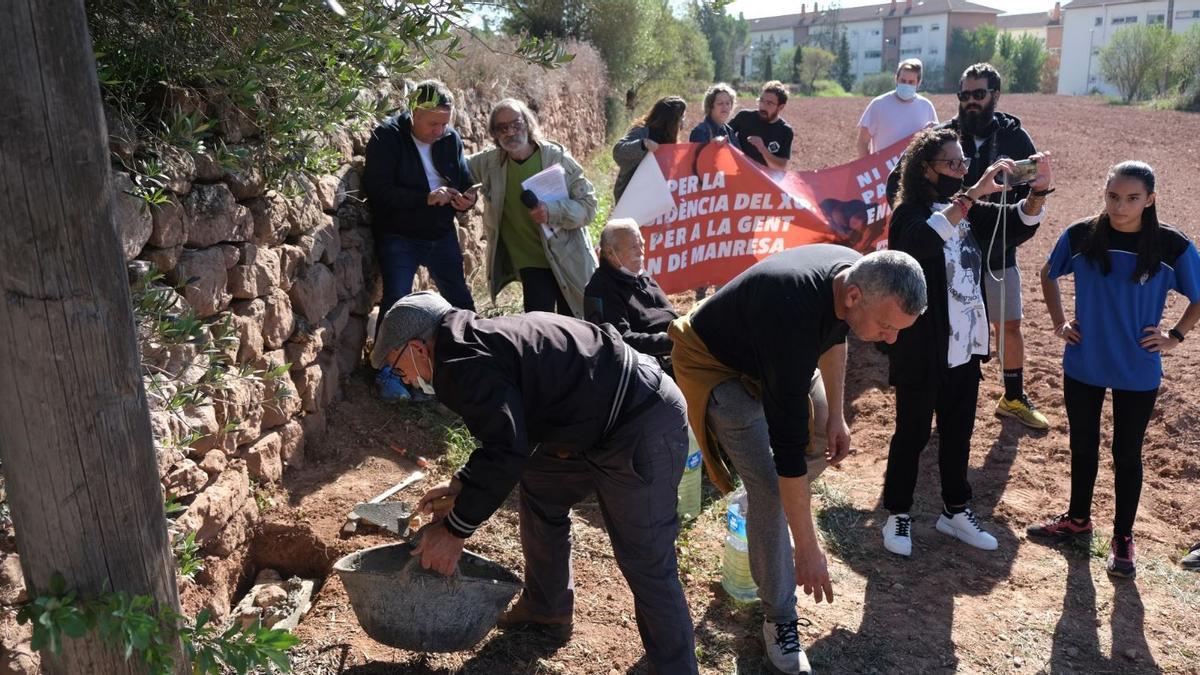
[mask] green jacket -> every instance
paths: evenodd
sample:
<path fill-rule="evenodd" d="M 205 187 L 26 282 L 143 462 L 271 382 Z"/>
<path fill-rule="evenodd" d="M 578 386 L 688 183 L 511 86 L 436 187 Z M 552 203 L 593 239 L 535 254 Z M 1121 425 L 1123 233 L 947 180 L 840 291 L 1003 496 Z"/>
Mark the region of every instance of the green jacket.
<path fill-rule="evenodd" d="M 561 163 L 565 171 L 570 199 L 547 203 L 549 214 L 549 225 L 558 228 L 551 238 L 542 238 L 545 255 L 574 316 L 582 319 L 584 315 L 583 305 L 584 289 L 597 267 L 597 260 L 587 229 L 595 215 L 597 202 L 592 184 L 584 177 L 582 167 L 563 147 L 553 142 L 541 141 L 539 145 L 544 168 Z M 486 271 L 493 300 L 508 283 L 518 280 L 518 270 L 514 269 L 510 258 L 498 235 L 503 214 L 506 185 L 507 153 L 499 148 L 493 148 L 470 156 L 467 161 L 472 174 L 482 185 L 480 193 L 484 199 L 484 223 L 487 242 Z"/>

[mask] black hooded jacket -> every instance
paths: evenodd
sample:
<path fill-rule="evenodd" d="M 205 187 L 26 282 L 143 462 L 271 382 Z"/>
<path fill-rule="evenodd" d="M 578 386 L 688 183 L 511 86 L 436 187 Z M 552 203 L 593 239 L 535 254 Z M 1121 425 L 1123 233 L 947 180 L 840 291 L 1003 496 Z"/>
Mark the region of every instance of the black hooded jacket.
<path fill-rule="evenodd" d="M 448 205 L 428 205 L 427 199 L 431 190 L 420 155 L 412 136 L 412 119 L 407 111 L 386 120 L 374 130 L 367 146 L 363 181 L 372 217 L 372 229 L 377 234 L 399 235 L 419 240 L 437 240 L 454 231 L 455 209 Z M 454 129 L 447 127 L 445 135 L 431 145 L 433 166 L 449 186 L 462 192 L 469 188 L 473 181 L 464 157 L 462 140 Z"/>
<path fill-rule="evenodd" d="M 963 138 L 959 118 L 955 116 L 938 127 L 951 129 L 959 134 L 964 156 L 972 161 L 964 180 L 964 188 L 976 183 L 990 165 L 1000 158 L 1023 160 L 1036 153 L 1036 149 L 1029 135 L 1022 126 L 1020 119 L 1007 113 L 995 112 L 982 143 L 976 148 L 975 138 Z M 990 270 L 997 271 L 1016 265 L 1016 244 L 1011 242 L 1004 251 L 998 245 L 988 260 Z M 900 165 L 898 164 L 889 177 L 887 191 L 889 202 L 893 201 L 899 185 Z M 1011 205 L 1028 195 L 1029 185 L 1020 185 L 1009 190 L 1005 202 Z M 987 197 L 986 201 L 999 203 L 1002 195 L 998 192 Z"/>

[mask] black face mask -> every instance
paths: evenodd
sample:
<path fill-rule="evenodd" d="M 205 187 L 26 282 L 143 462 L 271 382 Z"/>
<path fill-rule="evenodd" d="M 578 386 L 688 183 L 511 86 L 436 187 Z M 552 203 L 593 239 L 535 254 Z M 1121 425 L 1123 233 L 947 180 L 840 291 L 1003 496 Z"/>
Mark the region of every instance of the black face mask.
<path fill-rule="evenodd" d="M 934 188 L 939 202 L 948 204 L 953 196 L 963 189 L 963 179 L 945 174 L 938 173 L 936 182 Z"/>

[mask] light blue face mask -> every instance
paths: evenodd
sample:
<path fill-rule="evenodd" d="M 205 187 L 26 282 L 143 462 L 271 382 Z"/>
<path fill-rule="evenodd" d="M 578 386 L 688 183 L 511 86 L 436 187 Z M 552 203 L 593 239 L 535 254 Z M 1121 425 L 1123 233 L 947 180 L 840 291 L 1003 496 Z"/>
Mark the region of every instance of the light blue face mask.
<path fill-rule="evenodd" d="M 898 83 L 896 86 L 895 92 L 898 98 L 905 101 L 911 100 L 916 96 L 917 86 L 912 84 Z"/>

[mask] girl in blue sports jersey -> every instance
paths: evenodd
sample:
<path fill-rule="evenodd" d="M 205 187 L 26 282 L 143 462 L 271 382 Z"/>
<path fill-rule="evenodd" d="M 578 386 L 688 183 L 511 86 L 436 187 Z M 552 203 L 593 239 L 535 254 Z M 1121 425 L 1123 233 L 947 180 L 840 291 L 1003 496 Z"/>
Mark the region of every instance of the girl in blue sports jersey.
<path fill-rule="evenodd" d="M 1146 428 L 1153 411 L 1162 374 L 1161 354 L 1177 347 L 1200 318 L 1200 258 L 1193 243 L 1179 230 L 1159 222 L 1156 211 L 1155 174 L 1144 162 L 1126 161 L 1111 168 L 1104 191 L 1104 209 L 1099 215 L 1072 223 L 1062 235 L 1041 271 L 1042 290 L 1057 335 L 1067 343 L 1064 352 L 1064 400 L 1068 418 L 1071 455 L 1071 496 L 1067 513 L 1027 528 L 1029 537 L 1056 540 L 1092 535 L 1091 505 L 1098 464 L 1101 410 L 1107 388 L 1112 390 L 1114 420 L 1112 438 L 1116 508 L 1107 571 L 1112 576 L 1133 577 L 1136 571 L 1132 532 L 1142 485 L 1142 446 Z M 1178 322 L 1167 331 L 1160 328 L 1167 296 L 1172 289 L 1191 301 Z M 1074 274 L 1075 288 L 1074 319 L 1066 318 L 1057 278 Z"/>

